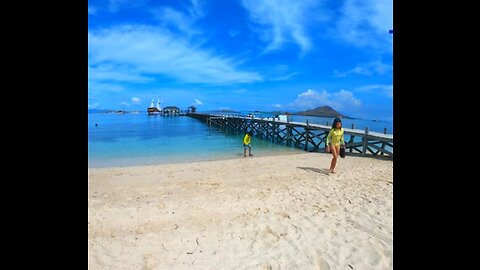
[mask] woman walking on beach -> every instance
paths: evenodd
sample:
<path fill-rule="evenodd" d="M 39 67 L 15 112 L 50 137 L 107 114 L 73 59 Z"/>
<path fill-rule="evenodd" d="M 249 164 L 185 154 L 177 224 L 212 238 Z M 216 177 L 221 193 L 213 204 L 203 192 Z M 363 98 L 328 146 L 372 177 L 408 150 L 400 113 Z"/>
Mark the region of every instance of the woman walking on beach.
<path fill-rule="evenodd" d="M 340 151 L 340 146 L 344 147 L 345 144 L 344 139 L 344 131 L 342 127 L 342 123 L 340 119 L 336 117 L 332 125 L 332 128 L 329 133 L 326 139 L 326 152 L 331 152 L 333 156 L 331 163 L 331 165 L 329 171 L 330 173 L 334 173 L 334 171 Z"/>

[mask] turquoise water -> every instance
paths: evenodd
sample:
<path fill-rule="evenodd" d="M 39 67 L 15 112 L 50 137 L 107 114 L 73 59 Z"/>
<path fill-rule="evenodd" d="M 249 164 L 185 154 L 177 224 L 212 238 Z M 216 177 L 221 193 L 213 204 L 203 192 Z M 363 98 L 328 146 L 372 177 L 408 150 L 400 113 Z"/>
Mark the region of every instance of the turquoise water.
<path fill-rule="evenodd" d="M 92 113 L 88 114 L 88 167 L 110 167 L 144 165 L 226 159 L 243 158 L 243 147 L 242 142 L 243 134 L 226 134 L 214 127 L 209 128 L 207 124 L 196 119 L 184 116 L 175 117 L 150 116 L 143 112 L 136 114 L 130 114 Z M 293 153 L 305 153 L 301 149 L 275 144 L 252 137 L 252 153 L 256 156 L 263 156 Z M 394 125 L 390 122 L 375 122 L 366 120 L 350 119 L 343 119 L 343 126 L 350 128 L 353 122 L 358 130 L 368 127 L 370 131 L 382 132 L 387 127 L 387 133 L 392 133 Z M 326 124 L 327 120 L 330 126 L 334 118 L 302 116 L 292 116 L 292 121 L 303 122 L 308 119 L 309 123 Z"/>
<path fill-rule="evenodd" d="M 88 114 L 88 167 L 110 167 L 144 165 L 226 159 L 243 158 L 243 134 L 231 134 L 227 135 L 215 128 L 209 128 L 207 124 L 193 118 L 184 116 L 174 117 L 150 116 L 143 112 L 136 114 L 118 114 L 96 113 Z M 262 156 L 292 153 L 305 153 L 302 150 L 270 143 L 256 138 L 252 138 L 252 153 L 256 156 Z"/>

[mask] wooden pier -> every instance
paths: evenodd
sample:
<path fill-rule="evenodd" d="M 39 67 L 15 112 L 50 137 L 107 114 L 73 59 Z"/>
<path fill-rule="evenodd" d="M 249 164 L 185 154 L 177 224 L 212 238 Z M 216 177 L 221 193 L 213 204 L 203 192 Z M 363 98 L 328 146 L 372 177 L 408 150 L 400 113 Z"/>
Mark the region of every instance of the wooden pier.
<path fill-rule="evenodd" d="M 313 152 L 319 152 L 324 151 L 326 138 L 332 126 L 316 124 L 309 124 L 308 120 L 304 123 L 299 122 L 283 121 L 261 118 L 249 117 L 234 115 L 187 113 L 186 115 L 200 120 L 207 123 L 211 127 L 216 127 L 227 132 L 242 133 L 249 131 L 253 132 L 254 137 L 274 143 L 300 148 L 306 151 Z M 363 155 L 377 155 L 393 157 L 393 134 L 387 134 L 369 131 L 367 127 L 363 130 L 343 127 L 347 153 L 355 153 Z"/>

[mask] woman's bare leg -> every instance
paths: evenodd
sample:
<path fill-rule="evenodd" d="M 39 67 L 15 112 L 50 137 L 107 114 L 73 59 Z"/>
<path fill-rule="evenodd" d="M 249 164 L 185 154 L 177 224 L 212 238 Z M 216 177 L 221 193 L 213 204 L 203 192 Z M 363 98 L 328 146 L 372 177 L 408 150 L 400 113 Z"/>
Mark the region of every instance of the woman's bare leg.
<path fill-rule="evenodd" d="M 333 156 L 331 163 L 331 165 L 329 171 L 332 173 L 334 173 L 334 170 L 337 162 L 339 150 L 340 146 L 330 146 L 331 152 Z"/>

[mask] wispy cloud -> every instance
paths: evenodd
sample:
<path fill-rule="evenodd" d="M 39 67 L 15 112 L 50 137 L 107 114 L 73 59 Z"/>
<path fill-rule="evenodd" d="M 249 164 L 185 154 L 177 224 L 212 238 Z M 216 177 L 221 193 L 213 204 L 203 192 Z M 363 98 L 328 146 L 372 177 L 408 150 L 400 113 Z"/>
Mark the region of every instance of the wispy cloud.
<path fill-rule="evenodd" d="M 342 78 L 347 77 L 347 76 L 352 74 L 363 75 L 371 76 L 373 73 L 372 71 L 364 67 L 358 66 L 346 72 L 340 72 L 336 70 L 334 70 L 334 76 L 336 77 L 340 77 Z"/>
<path fill-rule="evenodd" d="M 356 107 L 361 106 L 361 102 L 359 99 L 355 98 L 353 93 L 349 91 L 343 90 L 343 89 L 337 92 L 330 93 L 325 90 L 319 92 L 315 90 L 308 89 L 308 90 L 299 94 L 296 100 L 292 103 L 287 106 L 299 110 L 306 110 L 315 108 L 321 106 L 329 106 L 337 110 L 343 110 L 350 107 Z"/>
<path fill-rule="evenodd" d="M 171 29 L 176 30 L 188 36 L 192 36 L 202 32 L 195 28 L 195 24 L 197 17 L 185 14 L 179 11 L 169 7 L 162 7 L 162 8 L 150 10 L 154 18 L 160 21 L 163 27 L 167 27 Z"/>
<path fill-rule="evenodd" d="M 132 99 L 131 99 L 134 104 L 140 104 L 141 103 L 141 99 L 137 97 L 132 97 Z"/>
<path fill-rule="evenodd" d="M 126 90 L 126 89 L 123 85 L 116 83 L 104 83 L 96 81 L 91 81 L 90 78 L 88 83 L 89 83 L 88 87 L 89 95 L 94 94 L 96 94 L 104 92 L 121 92 Z"/>
<path fill-rule="evenodd" d="M 295 43 L 301 48 L 302 54 L 310 50 L 312 43 L 307 33 L 306 28 L 307 17 L 306 13 L 317 4 L 317 1 L 310 0 L 302 1 L 278 0 L 242 0 L 242 4 L 249 13 L 252 21 L 260 25 L 265 27 L 262 31 L 260 37 L 269 43 L 265 51 L 273 51 L 281 48 L 284 43 L 289 42 Z"/>
<path fill-rule="evenodd" d="M 234 93 L 238 94 L 242 94 L 247 92 L 247 90 L 245 89 L 237 89 L 233 91 Z"/>
<path fill-rule="evenodd" d="M 108 11 L 112 13 L 116 13 L 122 9 L 129 9 L 133 8 L 142 7 L 146 5 L 150 0 L 108 0 Z"/>
<path fill-rule="evenodd" d="M 88 104 L 88 108 L 91 109 L 97 108 L 99 105 L 99 103 L 95 103 L 93 104 Z"/>
<path fill-rule="evenodd" d="M 101 65 L 126 66 L 138 73 L 141 78 L 162 75 L 187 83 L 212 83 L 216 84 L 245 83 L 261 81 L 262 77 L 258 73 L 239 70 L 237 66 L 240 61 L 215 54 L 215 52 L 201 49 L 191 44 L 186 40 L 175 37 L 168 32 L 148 26 L 135 26 L 127 25 L 99 31 L 90 31 L 88 35 L 89 66 Z"/>
<path fill-rule="evenodd" d="M 336 28 L 335 35 L 344 41 L 360 47 L 372 47 L 376 49 L 380 49 L 386 51 L 392 51 L 393 40 L 391 35 L 388 31 L 393 28 L 393 1 L 389 0 L 346 0 L 340 11 L 341 16 L 337 23 Z"/>
<path fill-rule="evenodd" d="M 263 73 L 265 73 L 266 77 L 273 81 L 280 81 L 287 80 L 302 73 L 298 72 L 295 71 L 293 72 L 289 70 L 292 68 L 287 65 L 283 64 L 273 66 L 269 66 L 267 71 Z"/>
<path fill-rule="evenodd" d="M 171 29 L 179 32 L 185 35 L 189 38 L 193 36 L 202 34 L 203 30 L 197 27 L 197 22 L 205 16 L 204 7 L 204 0 L 191 0 L 191 6 L 185 7 L 187 12 L 176 9 L 169 7 L 162 7 L 150 10 L 150 13 L 153 14 L 153 17 L 160 22 L 162 27 Z"/>
<path fill-rule="evenodd" d="M 109 0 L 109 11 L 112 12 L 116 12 L 120 9 L 121 5 L 128 1 L 126 0 Z"/>
<path fill-rule="evenodd" d="M 228 30 L 228 34 L 232 37 L 236 37 L 239 33 L 240 35 L 240 31 L 236 29 L 233 28 Z"/>
<path fill-rule="evenodd" d="M 393 69 L 392 65 L 387 65 L 379 61 L 375 61 L 377 62 L 372 62 L 358 65 L 350 70 L 343 72 L 339 72 L 338 70 L 334 70 L 334 76 L 337 77 L 346 77 L 353 74 L 358 75 L 364 75 L 368 76 L 377 75 L 382 75 L 386 73 L 388 71 L 392 71 Z"/>
<path fill-rule="evenodd" d="M 139 71 L 134 68 L 124 65 L 100 64 L 93 67 L 89 66 L 88 71 L 89 80 L 94 81 L 116 81 L 121 82 L 144 83 L 152 81 L 154 79 L 141 75 Z"/>
<path fill-rule="evenodd" d="M 271 80 L 276 81 L 280 81 L 287 80 L 301 73 L 299 72 L 293 72 L 282 76 L 271 78 Z"/>
<path fill-rule="evenodd" d="M 198 105 L 203 105 L 203 102 L 198 99 L 195 99 L 195 103 L 193 104 Z"/>
<path fill-rule="evenodd" d="M 88 14 L 91 15 L 95 15 L 97 12 L 97 8 L 93 6 L 89 6 L 88 9 Z"/>
<path fill-rule="evenodd" d="M 191 6 L 189 9 L 190 15 L 195 18 L 201 18 L 205 16 L 204 5 L 205 0 L 191 0 Z"/>
<path fill-rule="evenodd" d="M 357 91 L 369 93 L 378 93 L 384 95 L 385 95 L 388 97 L 393 98 L 393 85 L 367 85 L 369 86 L 360 87 L 355 90 Z"/>

